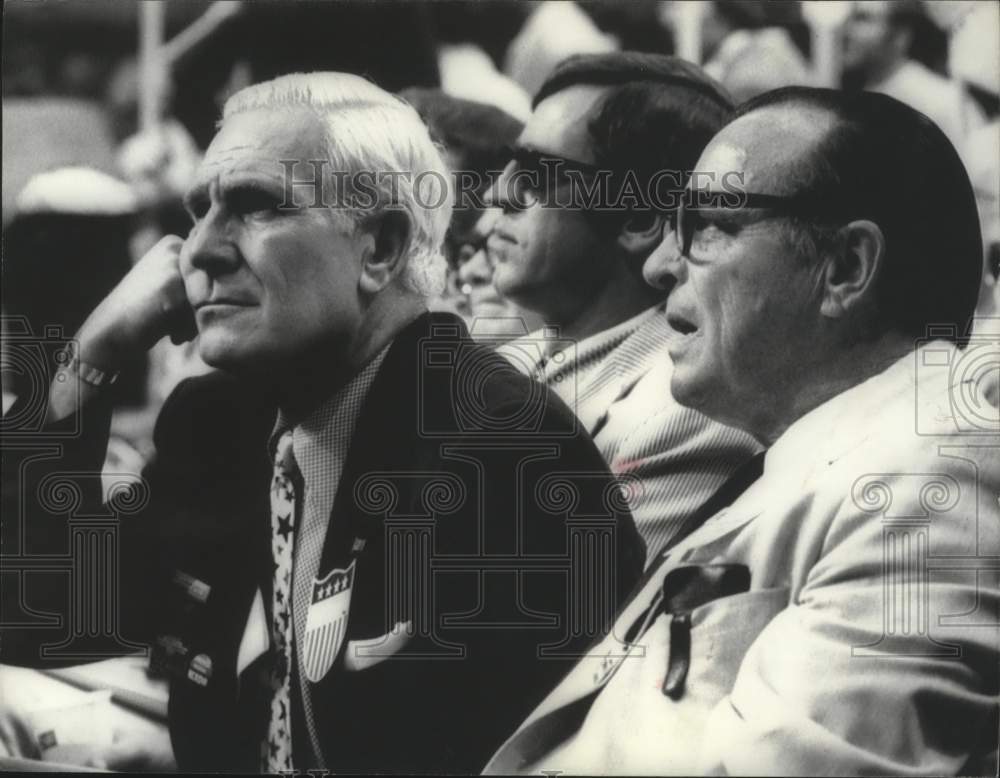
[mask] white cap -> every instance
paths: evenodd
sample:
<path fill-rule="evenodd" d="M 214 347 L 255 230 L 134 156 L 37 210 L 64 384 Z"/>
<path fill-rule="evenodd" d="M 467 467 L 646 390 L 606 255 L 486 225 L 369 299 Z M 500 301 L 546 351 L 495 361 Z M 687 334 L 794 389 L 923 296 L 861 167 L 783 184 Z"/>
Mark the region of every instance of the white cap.
<path fill-rule="evenodd" d="M 65 167 L 34 175 L 17 196 L 15 210 L 17 214 L 58 213 L 88 215 L 122 215 L 136 212 L 139 203 L 131 187 L 110 175 L 89 167 Z"/>

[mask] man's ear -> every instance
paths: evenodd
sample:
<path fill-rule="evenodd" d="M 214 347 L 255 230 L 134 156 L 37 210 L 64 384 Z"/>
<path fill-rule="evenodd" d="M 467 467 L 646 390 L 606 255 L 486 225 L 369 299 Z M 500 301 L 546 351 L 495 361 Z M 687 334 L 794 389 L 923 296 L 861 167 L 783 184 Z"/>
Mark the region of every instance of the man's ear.
<path fill-rule="evenodd" d="M 824 269 L 824 292 L 820 310 L 822 314 L 831 318 L 842 318 L 846 312 L 857 309 L 873 299 L 875 282 L 885 260 L 886 244 L 883 232 L 875 223 L 867 220 L 857 220 L 845 225 L 840 232 L 837 248 L 828 255 Z"/>
<path fill-rule="evenodd" d="M 904 57 L 908 56 L 912 46 L 914 35 L 913 29 L 908 26 L 902 26 L 894 30 L 892 35 L 890 44 L 899 57 Z"/>
<path fill-rule="evenodd" d="M 406 261 L 406 252 L 410 241 L 411 227 L 408 215 L 403 210 L 389 209 L 379 216 L 370 224 L 369 231 L 374 240 L 373 245 L 364 255 L 359 283 L 361 291 L 373 295 L 385 288 L 402 270 Z"/>
<path fill-rule="evenodd" d="M 619 246 L 629 254 L 635 256 L 648 257 L 659 244 L 662 237 L 664 215 L 653 211 L 642 211 L 629 214 L 619 230 L 616 240 Z"/>

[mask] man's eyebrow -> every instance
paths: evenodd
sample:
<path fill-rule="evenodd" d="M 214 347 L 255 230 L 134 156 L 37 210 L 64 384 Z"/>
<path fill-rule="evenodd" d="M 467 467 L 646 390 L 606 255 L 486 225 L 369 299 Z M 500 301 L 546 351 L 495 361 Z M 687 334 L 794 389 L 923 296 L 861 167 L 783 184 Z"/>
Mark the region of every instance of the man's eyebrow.
<path fill-rule="evenodd" d="M 253 173 L 234 173 L 220 180 L 220 190 L 224 193 L 238 189 L 242 190 L 253 189 L 264 191 L 281 191 L 285 180 L 279 175 L 269 175 L 255 172 Z"/>
<path fill-rule="evenodd" d="M 281 177 L 246 173 L 237 173 L 219 180 L 219 194 L 224 197 L 230 196 L 234 193 L 255 193 L 276 195 L 282 191 Z M 189 211 L 195 205 L 209 197 L 211 182 L 198 182 L 189 189 L 182 199 L 184 205 Z"/>

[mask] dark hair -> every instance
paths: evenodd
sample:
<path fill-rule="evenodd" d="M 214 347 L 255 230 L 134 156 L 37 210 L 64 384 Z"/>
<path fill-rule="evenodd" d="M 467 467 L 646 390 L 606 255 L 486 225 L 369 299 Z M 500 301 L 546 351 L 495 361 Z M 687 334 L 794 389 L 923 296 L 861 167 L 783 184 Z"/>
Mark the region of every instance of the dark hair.
<path fill-rule="evenodd" d="M 501 109 L 490 105 L 454 97 L 439 89 L 410 87 L 398 94 L 414 108 L 428 127 L 432 139 L 446 148 L 453 157 L 456 170 L 470 171 L 477 174 L 477 186 L 472 194 L 483 196 L 497 172 L 503 169 L 509 158 L 509 148 L 514 144 L 523 127 L 523 123 Z M 456 267 L 459 249 L 473 228 L 480 214 L 473 201 L 457 193 L 451 220 L 444 244 L 444 254 L 450 265 Z"/>
<path fill-rule="evenodd" d="M 915 338 L 927 337 L 929 327 L 946 327 L 953 335 L 948 338 L 963 346 L 979 293 L 983 263 L 979 218 L 972 186 L 960 157 L 947 137 L 928 117 L 892 97 L 872 92 L 851 92 L 805 87 L 784 87 L 751 99 L 737 109 L 737 117 L 774 105 L 824 110 L 834 116 L 834 126 L 820 141 L 812 154 L 791 170 L 795 182 L 785 194 L 805 194 L 829 204 L 830 212 L 848 219 L 868 219 L 879 226 L 886 240 L 886 258 L 875 288 L 880 315 L 890 327 Z"/>
<path fill-rule="evenodd" d="M 433 139 L 444 146 L 459 159 L 461 168 L 482 173 L 503 168 L 508 160 L 508 148 L 515 142 L 523 127 L 523 123 L 503 110 L 494 106 L 454 97 L 438 89 L 410 87 L 398 93 L 415 109 L 429 129 Z"/>
<path fill-rule="evenodd" d="M 611 87 L 595 108 L 588 124 L 597 166 L 619 175 L 631 170 L 644 188 L 656 172 L 664 169 L 684 172 L 683 184 L 707 143 L 730 117 L 734 105 L 724 89 L 694 64 L 675 57 L 641 52 L 613 52 L 571 56 L 557 65 L 534 97 L 533 107 L 554 93 L 575 85 L 594 85 Z"/>
<path fill-rule="evenodd" d="M 801 8 L 798 3 L 774 3 L 767 0 L 717 0 L 713 4 L 713 10 L 727 22 L 732 29 L 759 29 L 778 26 L 790 26 L 801 22 L 802 18 Z"/>

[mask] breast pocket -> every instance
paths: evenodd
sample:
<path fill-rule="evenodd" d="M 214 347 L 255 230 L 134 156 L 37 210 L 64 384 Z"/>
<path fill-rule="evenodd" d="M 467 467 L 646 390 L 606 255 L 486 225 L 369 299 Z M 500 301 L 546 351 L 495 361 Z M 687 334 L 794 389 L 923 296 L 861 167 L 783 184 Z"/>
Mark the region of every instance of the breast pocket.
<path fill-rule="evenodd" d="M 692 610 L 689 615 L 689 642 L 690 658 L 684 683 L 674 693 L 675 700 L 684 695 L 695 695 L 708 704 L 713 704 L 730 692 L 736 674 L 749 647 L 772 619 L 789 605 L 790 590 L 787 586 L 745 592 L 713 601 Z M 675 649 L 680 652 L 684 647 L 675 644 L 674 633 L 678 631 L 678 623 L 683 621 L 674 615 L 670 624 L 671 635 L 668 666 L 676 662 Z"/>
<path fill-rule="evenodd" d="M 415 634 L 412 621 L 396 623 L 391 631 L 386 634 L 372 638 L 359 640 L 349 640 L 345 648 L 343 660 L 345 669 L 349 672 L 359 672 L 376 666 L 403 653 Z"/>
<path fill-rule="evenodd" d="M 670 570 L 663 580 L 660 595 L 651 607 L 649 614 L 640 620 L 648 624 L 656 615 L 663 614 L 668 618 L 657 620 L 656 630 L 667 630 L 659 639 L 666 651 L 667 659 L 663 672 L 661 690 L 667 698 L 681 700 L 691 680 L 707 670 L 711 676 L 713 665 L 728 666 L 728 659 L 736 662 L 763 627 L 787 602 L 787 589 L 774 589 L 751 591 L 751 571 L 743 564 L 721 563 L 717 564 L 683 565 Z M 634 635 L 628 634 L 625 640 L 630 643 Z"/>
<path fill-rule="evenodd" d="M 568 772 L 600 772 L 662 775 L 671 774 L 695 774 L 698 770 L 698 758 L 704 748 L 723 747 L 719 744 L 704 744 L 705 724 L 711 712 L 730 691 L 746 651 L 770 620 L 788 605 L 788 588 L 742 591 L 717 597 L 707 602 L 688 601 L 689 608 L 651 614 L 649 628 L 636 639 L 634 649 L 594 703 L 582 732 L 562 754 L 545 765 Z"/>

